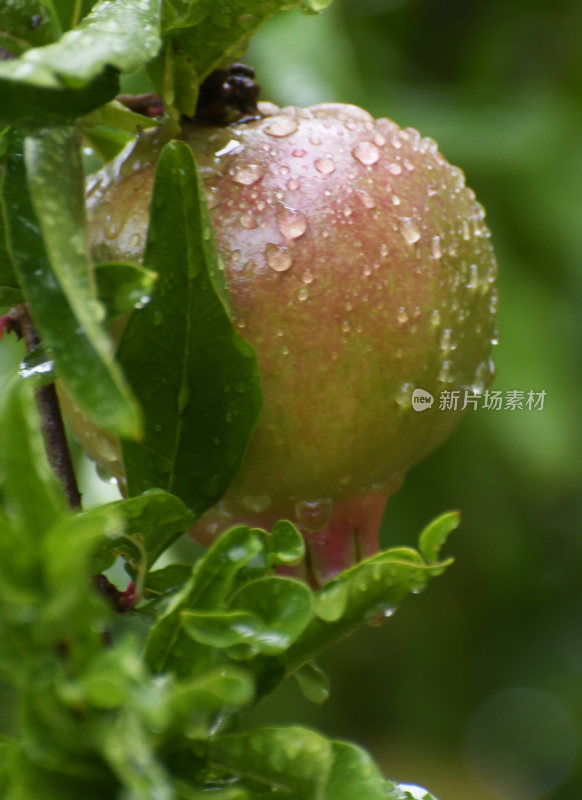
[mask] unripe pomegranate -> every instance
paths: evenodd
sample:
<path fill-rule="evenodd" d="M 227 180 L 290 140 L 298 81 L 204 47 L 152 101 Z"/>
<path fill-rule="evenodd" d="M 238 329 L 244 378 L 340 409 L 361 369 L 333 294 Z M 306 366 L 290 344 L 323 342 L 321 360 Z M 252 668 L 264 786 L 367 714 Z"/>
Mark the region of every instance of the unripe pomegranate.
<path fill-rule="evenodd" d="M 257 350 L 265 406 L 242 467 L 223 499 L 196 525 L 196 536 L 206 541 L 224 526 L 241 520 L 267 526 L 282 516 L 296 521 L 307 537 L 312 572 L 319 582 L 377 548 L 378 528 L 387 497 L 398 488 L 406 471 L 437 447 L 459 423 L 465 392 L 480 393 L 493 377 L 490 353 L 495 333 L 496 267 L 482 208 L 464 182 L 464 175 L 441 156 L 434 141 L 350 105 L 324 104 L 305 109 L 260 104 L 261 119 L 233 126 L 213 127 L 186 123 L 182 137 L 191 145 L 201 170 L 218 247 L 224 263 L 236 326 Z M 97 175 L 87 194 L 93 254 L 99 260 L 142 258 L 156 159 L 160 147 L 155 134 L 143 134 L 135 147 Z M 414 388 L 433 394 L 436 402 L 420 414 L 412 408 L 411 398 Z M 458 410 L 439 410 L 438 396 L 442 390 L 460 391 Z M 120 473 L 114 449 L 108 468 Z"/>

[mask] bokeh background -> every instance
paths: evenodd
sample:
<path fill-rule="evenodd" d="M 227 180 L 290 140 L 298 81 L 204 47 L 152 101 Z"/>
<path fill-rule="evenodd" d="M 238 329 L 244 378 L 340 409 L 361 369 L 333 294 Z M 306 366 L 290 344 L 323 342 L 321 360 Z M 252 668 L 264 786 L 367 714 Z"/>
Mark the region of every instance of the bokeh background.
<path fill-rule="evenodd" d="M 287 11 L 271 21 L 255 39 L 245 60 L 255 66 L 264 97 L 281 104 L 306 105 L 327 100 L 354 103 L 436 139 L 445 157 L 465 171 L 468 182 L 486 208 L 500 269 L 499 345 L 495 353 L 497 390 L 547 391 L 543 411 L 472 411 L 448 443 L 409 474 L 403 488 L 389 503 L 383 527 L 383 544 L 414 543 L 421 527 L 437 513 L 458 507 L 464 520 L 446 548 L 456 563 L 422 595 L 410 599 L 382 628 L 364 630 L 322 660 L 332 682 L 332 697 L 321 709 L 305 703 L 291 685 L 258 709 L 257 720 L 309 722 L 331 735 L 355 739 L 370 749 L 389 776 L 424 784 L 442 800 L 580 800 L 582 793 L 582 52 L 582 3 L 578 0 L 337 0 L 318 18 Z"/>
<path fill-rule="evenodd" d="M 446 548 L 456 563 L 423 594 L 412 598 L 382 627 L 363 630 L 321 660 L 333 684 L 330 701 L 320 707 L 307 703 L 293 683 L 284 686 L 254 711 L 254 722 L 311 724 L 332 736 L 352 739 L 369 748 L 388 776 L 427 786 L 442 800 L 580 800 L 582 792 L 582 266 L 582 2 L 576 0 L 337 0 L 317 18 L 287 11 L 271 21 L 256 38 L 244 60 L 255 67 L 266 100 L 301 105 L 327 101 L 352 102 L 435 138 L 447 159 L 464 169 L 468 182 L 486 207 L 500 268 L 500 344 L 495 353 L 497 390 L 546 391 L 543 411 L 471 411 L 454 437 L 409 475 L 401 491 L 390 501 L 383 527 L 383 545 L 415 544 L 421 527 L 441 511 L 461 509 L 464 521 Z M 82 464 L 85 497 L 96 502 L 112 490 L 97 480 L 90 464 Z M 0 351 L 0 383 L 21 350 L 10 336 Z M 0 715 L 6 700 L 0 686 Z"/>

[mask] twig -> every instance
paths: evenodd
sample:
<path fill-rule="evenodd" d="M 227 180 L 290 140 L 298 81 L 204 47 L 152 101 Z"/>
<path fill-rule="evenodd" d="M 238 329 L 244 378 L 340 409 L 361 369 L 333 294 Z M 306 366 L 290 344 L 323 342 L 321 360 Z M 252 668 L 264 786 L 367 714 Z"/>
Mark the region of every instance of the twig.
<path fill-rule="evenodd" d="M 36 401 L 40 416 L 42 433 L 49 462 L 62 485 L 69 505 L 73 509 L 81 509 L 81 495 L 78 488 L 72 460 L 66 437 L 62 416 L 54 383 L 39 387 L 35 390 Z M 8 316 L 10 324 L 10 330 L 14 331 L 25 343 L 26 352 L 30 353 L 39 346 L 40 342 L 38 335 L 30 316 L 26 304 L 20 304 L 13 309 Z"/>

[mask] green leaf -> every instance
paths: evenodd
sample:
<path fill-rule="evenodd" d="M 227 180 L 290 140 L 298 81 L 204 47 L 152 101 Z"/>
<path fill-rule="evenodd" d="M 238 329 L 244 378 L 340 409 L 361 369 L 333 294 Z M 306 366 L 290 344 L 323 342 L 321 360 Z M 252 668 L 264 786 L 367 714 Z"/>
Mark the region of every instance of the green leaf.
<path fill-rule="evenodd" d="M 106 319 L 108 323 L 147 303 L 157 276 L 153 271 L 143 268 L 140 264 L 117 262 L 106 262 L 95 265 L 94 273 L 99 301 L 103 304 L 106 314 Z"/>
<path fill-rule="evenodd" d="M 175 720 L 179 721 L 186 737 L 200 739 L 207 738 L 216 724 L 217 718 L 247 705 L 254 699 L 254 685 L 249 675 L 238 667 L 224 666 L 219 669 L 212 670 L 195 680 L 174 684 L 169 702 Z"/>
<path fill-rule="evenodd" d="M 330 687 L 329 680 L 326 674 L 316 665 L 314 660 L 306 663 L 295 672 L 294 676 L 304 696 L 313 703 L 321 704 L 329 698 L 330 692 Z"/>
<path fill-rule="evenodd" d="M 303 630 L 312 616 L 311 593 L 307 586 L 293 579 L 281 577 L 268 577 L 249 582 L 232 597 L 228 610 L 209 612 L 182 610 L 181 615 L 182 624 L 189 636 L 199 643 L 218 648 L 234 648 L 232 655 L 236 657 L 250 657 L 257 653 L 265 655 L 276 655 L 287 649 Z"/>
<path fill-rule="evenodd" d="M 369 754 L 355 745 L 347 742 L 339 741 L 332 741 L 332 766 L 328 781 L 321 800 L 353 800 L 353 798 L 365 798 L 365 800 L 387 800 L 389 784 L 382 776 L 379 769 Z"/>
<path fill-rule="evenodd" d="M 122 516 L 124 523 L 123 535 L 110 536 L 97 553 L 94 562 L 95 572 L 102 572 L 111 566 L 117 556 L 122 555 L 129 563 L 132 575 L 139 571 L 145 574 L 163 552 L 193 524 L 194 518 L 178 498 L 162 490 L 151 490 L 137 497 L 113 502 L 105 507 Z M 189 566 L 188 575 L 192 571 Z"/>
<path fill-rule="evenodd" d="M 245 50 L 249 40 L 270 17 L 282 10 L 298 7 L 309 13 L 316 13 L 323 10 L 331 0 L 224 0 L 218 4 L 215 0 L 173 0 L 164 4 L 163 28 L 165 37 L 168 41 L 164 55 L 160 57 L 151 71 L 152 79 L 164 97 L 165 105 L 176 118 L 181 114 L 192 117 L 196 98 L 197 83 L 203 80 L 213 70 L 238 59 Z"/>
<path fill-rule="evenodd" d="M 78 26 L 64 34 L 58 42 L 26 51 L 19 59 L 0 63 L 0 93 L 3 99 L 0 109 L 0 121 L 35 127 L 67 121 L 84 114 L 112 99 L 118 91 L 117 73 L 135 71 L 155 58 L 161 44 L 159 26 L 160 0 L 101 0 Z"/>
<path fill-rule="evenodd" d="M 103 748 L 104 754 L 111 768 L 117 775 L 129 796 L 137 800 L 173 800 L 174 794 L 170 777 L 156 756 L 155 749 L 154 735 L 141 721 L 135 712 L 129 709 L 111 721 L 105 729 Z"/>
<path fill-rule="evenodd" d="M 209 762 L 231 772 L 280 789 L 298 793 L 303 800 L 321 799 L 332 768 L 333 752 L 331 744 L 325 737 L 314 731 L 301 727 L 292 726 L 283 728 L 270 727 L 244 733 L 219 737 L 209 743 Z"/>
<path fill-rule="evenodd" d="M 60 641 L 76 633 L 81 636 L 93 631 L 100 647 L 99 621 L 110 615 L 103 612 L 110 611 L 96 593 L 89 590 L 91 575 L 91 557 L 103 539 L 108 535 L 118 535 L 123 531 L 121 518 L 112 507 L 103 506 L 83 513 L 65 516 L 45 532 L 42 542 L 41 557 L 43 562 L 47 596 L 42 608 L 40 633 L 43 639 Z"/>
<path fill-rule="evenodd" d="M 219 737 L 210 743 L 209 756 L 211 762 L 235 774 L 255 782 L 263 783 L 275 790 L 280 789 L 295 794 L 303 800 L 354 800 L 359 797 L 368 800 L 404 800 L 408 795 L 401 793 L 396 784 L 385 779 L 369 754 L 355 745 L 344 741 L 331 741 L 314 731 L 299 726 L 265 728 L 245 733 Z"/>
<path fill-rule="evenodd" d="M 53 18 L 50 11 L 50 0 L 46 3 L 41 0 L 4 0 L 0 9 L 0 46 L 5 48 L 14 54 L 18 54 L 31 47 L 45 45 L 57 38 L 59 31 L 58 21 Z"/>
<path fill-rule="evenodd" d="M 66 501 L 61 487 L 48 462 L 38 414 L 32 388 L 29 384 L 15 377 L 5 385 L 0 393 L 0 422 L 2 433 L 2 444 L 0 448 L 0 488 L 4 509 L 8 518 L 19 532 L 20 540 L 16 546 L 14 542 L 2 541 L 2 566 L 7 567 L 20 561 L 34 563 L 38 558 L 38 550 L 45 531 L 56 522 L 67 510 Z"/>
<path fill-rule="evenodd" d="M 176 590 L 184 585 L 189 578 L 192 572 L 192 566 L 189 564 L 170 564 L 165 567 L 149 572 L 146 579 L 145 586 L 145 593 L 146 597 L 161 595 L 169 591 Z"/>
<path fill-rule="evenodd" d="M 246 526 L 239 526 L 225 532 L 212 546 L 198 563 L 191 577 L 181 590 L 172 596 L 159 619 L 150 632 L 146 650 L 146 659 L 152 669 L 158 672 L 169 669 L 185 675 L 191 673 L 196 665 L 195 655 L 200 656 L 200 646 L 188 637 L 182 627 L 180 612 L 185 609 L 196 609 L 202 611 L 218 610 L 229 593 L 237 574 L 262 548 L 262 540 Z M 204 666 L 200 657 L 198 667 Z"/>
<path fill-rule="evenodd" d="M 255 356 L 250 345 L 237 334 L 215 289 L 213 276 L 218 270 L 218 259 L 191 150 L 182 142 L 170 142 L 164 149 L 158 163 L 151 209 L 151 219 L 144 264 L 159 274 L 150 303 L 129 319 L 119 349 L 119 359 L 138 398 L 148 410 L 145 439 L 141 443 L 123 442 L 123 453 L 130 494 L 137 494 L 151 487 L 161 487 L 177 495 L 198 515 L 214 504 L 226 489 L 241 463 L 249 437 L 256 423 L 260 408 L 259 379 Z"/>
<path fill-rule="evenodd" d="M 270 562 L 276 565 L 281 564 L 291 565 L 299 563 L 305 555 L 305 543 L 303 538 L 295 525 L 287 520 L 280 520 L 274 526 L 271 533 L 270 542 Z"/>
<path fill-rule="evenodd" d="M 421 591 L 431 576 L 439 575 L 449 562 L 427 565 L 419 554 L 411 548 L 393 548 L 361 562 L 330 581 L 315 594 L 314 601 L 315 616 L 302 634 L 282 657 L 289 673 L 322 650 L 351 633 L 363 624 L 372 623 L 391 615 L 407 594 Z"/>
<path fill-rule="evenodd" d="M 419 544 L 419 548 L 426 561 L 430 564 L 435 563 L 438 559 L 440 550 L 446 541 L 450 533 L 457 528 L 461 521 L 460 512 L 454 511 L 442 514 L 426 526 L 420 534 Z"/>
<path fill-rule="evenodd" d="M 75 129 L 62 128 L 26 139 L 26 168 L 18 146 L 18 137 L 14 135 L 3 188 L 11 254 L 43 343 L 52 350 L 57 372 L 79 405 L 103 428 L 114 433 L 135 436 L 139 431 L 139 413 L 114 359 L 110 342 L 101 324 L 103 309 L 93 295 L 86 252 L 83 179 Z"/>
<path fill-rule="evenodd" d="M 242 644 L 253 643 L 257 641 L 261 632 L 261 621 L 254 615 L 245 611 L 213 612 L 201 612 L 185 610 L 181 612 L 182 625 L 187 634 L 196 641 L 202 644 L 219 648 L 227 648 Z"/>
<path fill-rule="evenodd" d="M 249 612 L 261 622 L 260 628 L 251 642 L 264 655 L 273 655 L 283 652 L 297 639 L 312 617 L 312 593 L 306 585 L 292 578 L 273 576 L 263 578 L 247 583 L 233 595 L 229 604 L 229 609 Z"/>
<path fill-rule="evenodd" d="M 7 239 L 8 235 L 5 220 L 5 216 L 1 197 L 3 177 L 3 172 L 0 168 L 0 307 L 5 306 L 13 306 L 21 302 L 23 298 L 22 293 L 17 279 L 14 270 L 8 249 L 8 244 Z"/>
<path fill-rule="evenodd" d="M 120 101 L 112 101 L 96 109 L 78 120 L 79 127 L 85 132 L 96 126 L 115 129 L 135 136 L 141 129 L 157 127 L 160 123 L 154 119 L 132 111 Z"/>

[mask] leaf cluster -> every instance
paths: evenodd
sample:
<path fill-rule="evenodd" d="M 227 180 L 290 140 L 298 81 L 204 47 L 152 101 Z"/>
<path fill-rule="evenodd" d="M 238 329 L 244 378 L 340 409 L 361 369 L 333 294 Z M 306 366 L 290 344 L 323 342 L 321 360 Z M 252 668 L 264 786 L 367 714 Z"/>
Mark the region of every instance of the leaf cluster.
<path fill-rule="evenodd" d="M 290 522 L 282 520 L 269 532 L 240 525 L 229 530 L 194 564 L 155 565 L 159 555 L 191 523 L 193 516 L 178 498 L 160 489 L 73 515 L 67 508 L 63 492 L 47 464 L 30 382 L 14 379 L 2 397 L 0 410 L 6 446 L 0 450 L 0 678 L 13 689 L 15 721 L 11 734 L 0 740 L 0 785 L 3 797 L 14 800 L 39 794 L 47 799 L 72 797 L 195 798 L 210 790 L 220 799 L 277 796 L 289 798 L 408 798 L 407 792 L 383 778 L 367 754 L 353 744 L 330 740 L 313 730 L 296 727 L 243 729 L 243 713 L 281 681 L 293 675 L 309 700 L 325 701 L 330 687 L 313 658 L 340 638 L 391 613 L 409 592 L 418 592 L 448 564 L 436 560 L 439 546 L 458 521 L 458 514 L 443 515 L 422 533 L 419 552 L 409 548 L 392 548 L 354 566 L 317 591 L 275 570 L 295 564 L 303 557 L 303 538 Z M 120 615 L 95 585 L 95 576 L 118 558 L 123 560 L 142 599 L 136 608 Z"/>
<path fill-rule="evenodd" d="M 281 681 L 293 676 L 308 699 L 322 703 L 329 693 L 328 681 L 314 660 L 320 652 L 359 627 L 388 617 L 408 593 L 419 591 L 449 563 L 438 561 L 439 548 L 458 521 L 457 514 L 444 515 L 422 534 L 418 550 L 396 547 L 358 564 L 317 591 L 286 575 L 303 557 L 303 540 L 291 522 L 281 520 L 270 532 L 239 525 L 224 534 L 194 565 L 159 561 L 173 543 L 223 494 L 239 467 L 261 408 L 260 384 L 254 352 L 234 328 L 200 182 L 190 149 L 173 139 L 183 115 L 192 116 L 201 80 L 239 55 L 251 35 L 275 12 L 298 6 L 311 13 L 324 9 L 326 0 L 7 0 L 0 7 L 0 46 L 9 57 L 0 62 L 0 311 L 25 301 L 42 342 L 0 393 L 0 679 L 10 690 L 12 719 L 0 743 L 0 795 L 10 800 L 83 798 L 138 800 L 193 800 L 211 795 L 217 800 L 381 798 L 407 800 L 407 789 L 384 779 L 370 757 L 358 747 L 300 727 L 245 730 L 244 713 Z M 139 141 L 139 131 L 160 124 L 114 101 L 124 80 L 137 73 L 147 78 L 167 109 L 159 137 L 167 142 L 158 161 L 144 263 L 93 263 L 89 253 L 84 211 L 86 147 L 105 161 Z M 73 515 L 47 460 L 33 390 L 53 380 L 88 420 L 120 441 L 127 480 L 125 499 Z M 116 588 L 102 574 L 123 564 L 129 585 Z M 126 327 L 117 353 L 109 331 L 122 319 Z"/>

